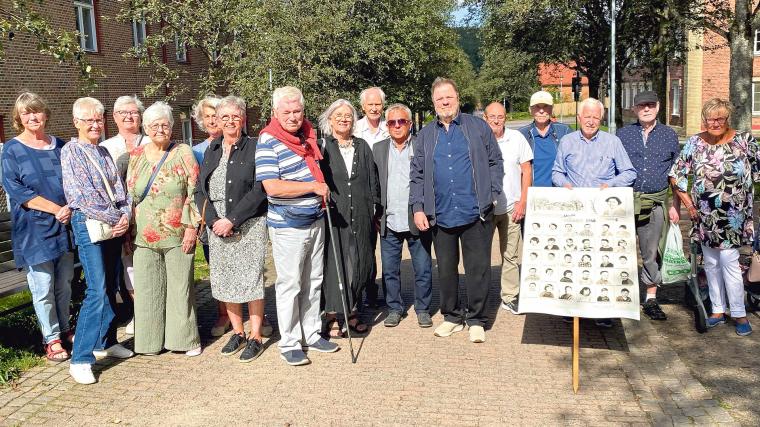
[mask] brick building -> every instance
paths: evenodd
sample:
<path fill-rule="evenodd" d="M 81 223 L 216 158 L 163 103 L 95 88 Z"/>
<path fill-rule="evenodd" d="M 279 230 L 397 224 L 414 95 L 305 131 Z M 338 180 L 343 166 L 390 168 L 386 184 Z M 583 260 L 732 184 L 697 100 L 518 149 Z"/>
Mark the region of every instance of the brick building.
<path fill-rule="evenodd" d="M 576 115 L 575 110 L 576 106 L 574 101 L 572 87 L 572 82 L 575 72 L 572 68 L 575 64 L 571 62 L 567 65 L 559 64 L 539 64 L 538 71 L 539 83 L 543 89 L 553 94 L 555 99 L 555 106 L 552 113 L 559 118 L 560 115 L 571 116 Z M 581 76 L 581 92 L 580 99 L 582 100 L 589 97 L 588 86 L 588 80 L 585 76 Z"/>
<path fill-rule="evenodd" d="M 88 58 L 94 67 L 101 70 L 106 76 L 97 80 L 98 87 L 92 95 L 103 103 L 106 109 L 105 138 L 116 134 L 117 130 L 112 118 L 113 103 L 117 97 L 124 95 L 137 95 L 147 107 L 157 99 L 142 97 L 143 88 L 150 82 L 150 69 L 139 67 L 136 59 L 123 57 L 124 53 L 133 46 L 139 45 L 150 32 L 158 30 L 139 22 L 125 23 L 117 22 L 114 18 L 124 3 L 104 0 L 49 0 L 44 2 L 41 13 L 52 25 L 69 30 L 79 30 L 82 35 L 80 43 L 88 52 Z M 49 56 L 38 53 L 35 41 L 27 34 L 22 33 L 4 42 L 6 58 L 0 67 L 0 140 L 5 141 L 16 135 L 9 116 L 16 97 L 23 91 L 33 91 L 47 100 L 52 113 L 47 130 L 51 134 L 67 140 L 77 133 L 72 123 L 71 107 L 74 101 L 83 95 L 79 88 L 77 67 L 67 64 L 60 64 Z M 185 81 L 190 90 L 170 103 L 175 111 L 175 125 L 172 135 L 172 139 L 201 139 L 206 137 L 195 125 L 190 116 L 190 110 L 197 94 L 196 76 L 209 66 L 205 55 L 192 49 L 182 49 L 175 43 L 163 48 L 161 54 L 165 63 L 186 72 L 188 77 Z M 6 7 L 12 0 L 0 0 Z"/>

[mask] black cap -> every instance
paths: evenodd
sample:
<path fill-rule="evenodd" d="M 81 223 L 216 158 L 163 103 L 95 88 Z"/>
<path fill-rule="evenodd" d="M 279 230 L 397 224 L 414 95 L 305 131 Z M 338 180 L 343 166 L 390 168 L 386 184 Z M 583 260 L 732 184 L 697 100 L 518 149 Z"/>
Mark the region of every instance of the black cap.
<path fill-rule="evenodd" d="M 637 105 L 649 103 L 658 103 L 659 99 L 656 92 L 652 91 L 643 91 L 635 95 L 634 100 L 634 105 Z"/>

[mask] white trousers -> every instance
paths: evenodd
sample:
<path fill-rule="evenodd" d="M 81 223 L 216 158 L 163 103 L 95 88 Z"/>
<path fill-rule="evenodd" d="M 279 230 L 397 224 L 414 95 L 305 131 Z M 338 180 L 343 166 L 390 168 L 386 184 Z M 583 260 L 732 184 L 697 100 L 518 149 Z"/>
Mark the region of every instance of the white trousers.
<path fill-rule="evenodd" d="M 713 313 L 725 313 L 730 306 L 730 314 L 733 318 L 746 316 L 744 297 L 744 285 L 739 263 L 739 249 L 717 249 L 702 245 L 704 268 L 708 284 Z"/>
<path fill-rule="evenodd" d="M 325 228 L 323 219 L 319 219 L 307 228 L 268 228 L 273 250 L 273 256 L 277 277 L 275 285 L 278 325 L 281 337 L 278 346 L 282 353 L 289 351 L 302 349 L 302 340 L 308 346 L 320 339 L 321 322 L 320 317 L 320 301 L 323 278 L 323 257 Z"/>

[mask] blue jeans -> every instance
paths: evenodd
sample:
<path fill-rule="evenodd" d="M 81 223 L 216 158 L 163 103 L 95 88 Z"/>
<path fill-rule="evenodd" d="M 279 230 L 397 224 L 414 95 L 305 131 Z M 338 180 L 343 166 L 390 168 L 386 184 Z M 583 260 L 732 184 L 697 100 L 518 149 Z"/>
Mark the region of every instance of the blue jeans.
<path fill-rule="evenodd" d="M 76 330 L 76 337 L 73 348 L 72 363 L 76 364 L 91 363 L 96 362 L 92 351 L 106 348 L 117 343 L 116 338 L 116 325 L 115 318 L 116 300 L 115 296 L 118 285 L 122 238 L 118 238 L 92 243 L 89 237 L 85 223 L 86 217 L 80 210 L 74 210 L 71 221 L 80 260 L 84 271 L 86 283 L 85 297 L 80 310 Z"/>
<path fill-rule="evenodd" d="M 60 338 L 60 333 L 70 331 L 69 321 L 71 294 L 71 283 L 74 271 L 74 252 L 67 252 L 56 259 L 42 263 L 26 267 L 28 284 L 32 297 L 32 301 L 45 344 Z"/>
<path fill-rule="evenodd" d="M 420 236 L 415 236 L 408 232 L 398 233 L 386 228 L 386 235 L 381 238 L 381 256 L 383 275 L 386 291 L 386 302 L 390 311 L 403 312 L 403 302 L 401 296 L 400 272 L 403 244 L 406 240 L 410 253 L 415 275 L 415 286 L 414 290 L 415 298 L 414 306 L 417 313 L 429 312 L 432 296 L 431 238 L 430 233 L 424 233 Z"/>

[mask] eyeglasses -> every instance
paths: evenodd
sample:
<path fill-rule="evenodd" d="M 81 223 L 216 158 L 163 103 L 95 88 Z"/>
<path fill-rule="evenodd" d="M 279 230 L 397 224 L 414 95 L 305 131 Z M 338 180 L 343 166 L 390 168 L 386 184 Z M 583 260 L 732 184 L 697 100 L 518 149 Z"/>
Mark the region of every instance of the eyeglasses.
<path fill-rule="evenodd" d="M 385 121 L 389 127 L 402 127 L 407 125 L 411 123 L 409 120 L 405 119 L 401 118 L 403 119 L 389 120 Z"/>
<path fill-rule="evenodd" d="M 242 117 L 237 115 L 224 115 L 220 118 L 222 122 L 227 122 L 231 121 L 234 122 L 238 122 L 242 121 Z"/>
<path fill-rule="evenodd" d="M 334 119 L 338 121 L 345 120 L 353 120 L 353 115 L 351 114 L 337 114 L 333 116 Z"/>
<path fill-rule="evenodd" d="M 647 102 L 645 103 L 637 104 L 636 107 L 643 109 L 645 108 L 654 109 L 657 107 L 657 103 L 655 102 Z"/>
<path fill-rule="evenodd" d="M 709 118 L 704 120 L 708 123 L 706 124 L 717 125 L 722 125 L 726 124 L 728 117 L 719 117 L 717 118 Z"/>
<path fill-rule="evenodd" d="M 87 126 L 91 126 L 96 123 L 101 126 L 104 124 L 104 119 L 100 118 L 101 119 L 87 119 L 77 118 L 77 120 L 85 122 Z"/>
<path fill-rule="evenodd" d="M 501 115 L 489 115 L 488 117 L 487 115 L 487 119 L 491 121 L 498 121 L 496 120 L 502 121 L 500 120 L 505 120 L 505 116 Z"/>
<path fill-rule="evenodd" d="M 123 118 L 129 116 L 139 116 L 141 112 L 137 111 L 133 111 L 119 110 L 115 112 L 115 113 Z"/>
<path fill-rule="evenodd" d="M 153 131 L 158 131 L 159 129 L 164 130 L 168 130 L 172 129 L 170 124 L 161 124 L 155 123 L 150 125 L 149 124 L 148 128 Z"/>

